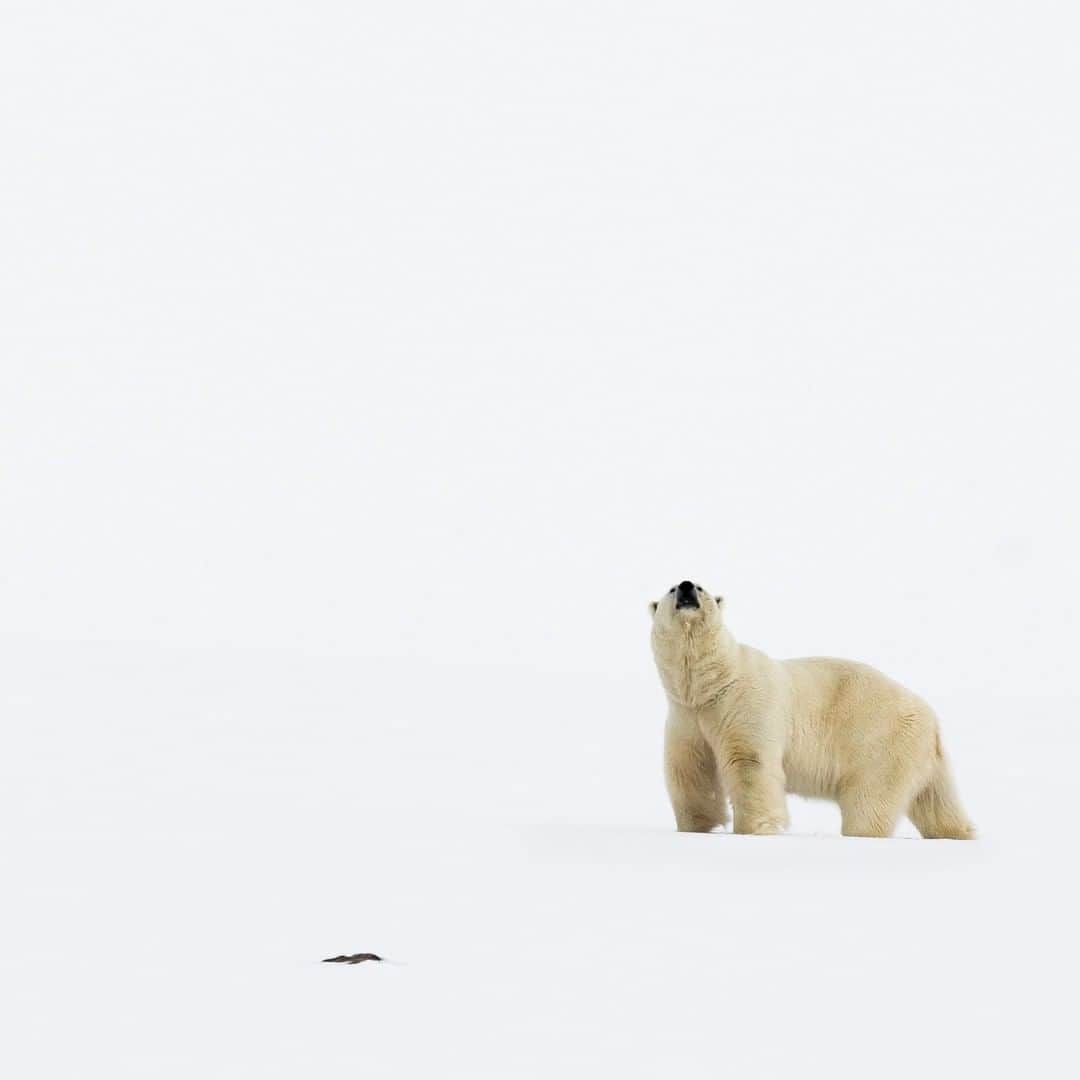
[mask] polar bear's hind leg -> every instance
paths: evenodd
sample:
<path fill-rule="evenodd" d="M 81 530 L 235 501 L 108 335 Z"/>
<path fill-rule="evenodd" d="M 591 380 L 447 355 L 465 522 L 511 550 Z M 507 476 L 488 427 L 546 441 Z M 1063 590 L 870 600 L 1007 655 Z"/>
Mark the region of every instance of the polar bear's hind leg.
<path fill-rule="evenodd" d="M 938 745 L 935 770 L 929 782 L 917 793 L 908 809 L 908 815 L 923 837 L 929 839 L 951 839 L 967 840 L 975 838 L 975 829 L 965 814 L 957 796 L 948 766 Z"/>
<path fill-rule="evenodd" d="M 891 837 L 900 818 L 907 810 L 914 794 L 924 785 L 930 769 L 927 741 L 933 734 L 920 723 L 921 717 L 901 716 L 897 730 L 889 743 L 867 760 L 859 761 L 839 787 L 837 795 L 842 817 L 842 834 L 848 836 L 877 837 Z"/>
<path fill-rule="evenodd" d="M 842 820 L 842 834 L 846 836 L 883 838 L 891 836 L 905 808 L 906 790 L 901 792 L 887 790 L 873 783 L 846 786 L 839 797 Z"/>

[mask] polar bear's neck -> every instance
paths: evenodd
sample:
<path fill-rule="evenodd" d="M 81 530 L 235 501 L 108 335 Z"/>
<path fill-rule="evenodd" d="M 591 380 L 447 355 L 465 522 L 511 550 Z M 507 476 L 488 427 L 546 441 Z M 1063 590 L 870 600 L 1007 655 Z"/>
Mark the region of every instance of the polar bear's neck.
<path fill-rule="evenodd" d="M 662 678 L 668 693 L 676 702 L 695 708 L 702 708 L 717 701 L 737 679 L 739 648 L 737 642 L 723 625 L 690 624 L 679 628 L 656 651 Z"/>

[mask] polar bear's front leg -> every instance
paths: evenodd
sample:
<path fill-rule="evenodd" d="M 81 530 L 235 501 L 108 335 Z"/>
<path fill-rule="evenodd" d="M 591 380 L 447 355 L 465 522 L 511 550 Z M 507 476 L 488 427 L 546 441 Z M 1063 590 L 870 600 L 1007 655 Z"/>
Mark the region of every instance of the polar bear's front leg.
<path fill-rule="evenodd" d="M 694 716 L 674 707 L 669 715 L 665 740 L 665 779 L 679 832 L 708 832 L 718 825 L 726 825 L 728 819 L 727 802 L 713 750 L 705 740 Z"/>
<path fill-rule="evenodd" d="M 723 740 L 718 750 L 721 771 L 730 790 L 734 813 L 734 832 L 741 834 L 768 835 L 780 832 L 788 826 L 784 773 L 778 755 L 769 753 L 739 738 Z"/>

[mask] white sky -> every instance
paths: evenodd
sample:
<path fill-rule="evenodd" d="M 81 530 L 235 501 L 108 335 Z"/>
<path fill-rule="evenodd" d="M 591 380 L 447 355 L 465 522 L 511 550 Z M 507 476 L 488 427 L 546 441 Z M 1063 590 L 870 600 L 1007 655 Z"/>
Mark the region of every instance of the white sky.
<path fill-rule="evenodd" d="M 1041 5 L 896 5 L 556 4 L 362 4 L 28 5 L 10 9 L 1 47 L 6 107 L 1 410 L 3 631 L 64 638 L 279 646 L 581 669 L 637 669 L 642 661 L 644 602 L 686 575 L 726 594 L 736 631 L 776 653 L 857 652 L 920 679 L 1000 686 L 1069 676 L 1076 625 L 1075 393 L 1077 82 L 1068 9 Z"/>

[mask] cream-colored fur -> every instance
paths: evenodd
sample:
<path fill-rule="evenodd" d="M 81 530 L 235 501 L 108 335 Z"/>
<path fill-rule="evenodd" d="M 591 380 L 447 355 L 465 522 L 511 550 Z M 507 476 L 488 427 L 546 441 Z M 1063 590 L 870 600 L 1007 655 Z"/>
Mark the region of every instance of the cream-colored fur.
<path fill-rule="evenodd" d="M 652 648 L 669 703 L 665 750 L 666 783 L 680 831 L 705 832 L 728 821 L 727 802 L 730 796 L 736 833 L 772 834 L 788 826 L 785 792 L 837 800 L 845 836 L 888 837 L 905 812 L 925 838 L 970 839 L 975 832 L 960 806 L 943 752 L 936 715 L 919 697 L 867 665 L 832 658 L 809 658 L 778 661 L 753 648 L 737 643 L 722 622 L 722 601 L 698 587 L 694 591 L 700 606 L 677 609 L 675 589 L 653 605 Z"/>

